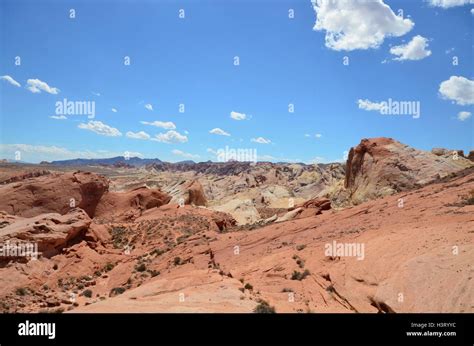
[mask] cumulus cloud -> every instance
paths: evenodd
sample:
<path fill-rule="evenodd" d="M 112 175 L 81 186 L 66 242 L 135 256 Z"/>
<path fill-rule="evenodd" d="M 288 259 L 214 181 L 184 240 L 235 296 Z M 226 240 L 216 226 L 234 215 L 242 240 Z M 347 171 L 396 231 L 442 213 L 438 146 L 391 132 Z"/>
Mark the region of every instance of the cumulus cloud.
<path fill-rule="evenodd" d="M 68 118 L 64 115 L 53 115 L 51 116 L 50 117 L 50 118 L 58 120 L 65 120 Z"/>
<path fill-rule="evenodd" d="M 27 89 L 31 91 L 33 93 L 41 93 L 41 91 L 48 92 L 46 93 L 53 94 L 57 94 L 61 91 L 59 89 L 54 87 L 50 87 L 47 83 L 38 79 L 28 79 L 27 82 Z"/>
<path fill-rule="evenodd" d="M 126 137 L 136 139 L 147 140 L 151 138 L 150 135 L 143 131 L 136 132 L 136 133 L 129 131 L 126 133 Z"/>
<path fill-rule="evenodd" d="M 404 45 L 395 46 L 390 49 L 390 53 L 397 56 L 393 59 L 398 61 L 409 60 L 420 60 L 430 56 L 432 52 L 428 49 L 428 39 L 421 36 L 417 35 L 408 43 Z"/>
<path fill-rule="evenodd" d="M 108 136 L 113 137 L 117 136 L 121 136 L 122 134 L 119 130 L 103 123 L 100 121 L 90 121 L 86 124 L 87 123 L 80 123 L 78 126 L 79 128 L 87 130 L 92 131 L 100 135 Z"/>
<path fill-rule="evenodd" d="M 165 133 L 160 133 L 150 140 L 152 140 L 157 141 L 165 143 L 184 143 L 188 141 L 188 140 L 187 136 L 183 135 L 176 131 L 172 130 L 169 131 Z"/>
<path fill-rule="evenodd" d="M 219 128 L 215 128 L 211 130 L 210 129 L 209 133 L 219 135 L 226 136 L 230 136 L 230 134 L 223 130 Z"/>
<path fill-rule="evenodd" d="M 189 159 L 197 159 L 201 156 L 198 155 L 187 153 L 177 149 L 175 149 L 171 151 L 173 154 L 179 156 Z"/>
<path fill-rule="evenodd" d="M 439 92 L 442 98 L 450 100 L 454 102 L 459 105 L 470 105 L 474 104 L 474 81 L 473 81 L 461 76 L 451 76 L 450 79 L 442 82 L 439 87 Z"/>
<path fill-rule="evenodd" d="M 252 137 L 251 142 L 253 142 L 261 144 L 270 144 L 271 142 L 271 140 L 263 138 L 264 137 L 256 137 L 258 138 L 253 138 Z"/>
<path fill-rule="evenodd" d="M 414 24 L 410 19 L 405 19 L 396 15 L 388 5 L 382 0 L 341 0 L 337 1 L 329 0 L 312 0 L 313 7 L 317 16 L 316 22 L 313 29 L 317 31 L 325 31 L 325 41 L 326 47 L 338 51 L 349 51 L 360 49 L 378 48 L 383 42 L 386 37 L 400 37 L 407 33 L 413 28 Z"/>
<path fill-rule="evenodd" d="M 4 80 L 13 85 L 17 87 L 21 87 L 20 83 L 15 80 L 10 76 L 8 75 L 3 75 L 5 76 L 0 76 L 0 79 L 3 80 Z"/>
<path fill-rule="evenodd" d="M 176 127 L 174 123 L 172 122 L 152 121 L 154 122 L 141 121 L 142 124 L 153 126 L 169 130 L 173 130 L 177 128 Z"/>
<path fill-rule="evenodd" d="M 369 111 L 376 111 L 380 112 L 384 106 L 383 102 L 377 103 L 378 102 L 373 102 L 367 99 L 360 99 L 356 102 L 358 102 L 358 106 L 360 110 L 361 109 Z"/>
<path fill-rule="evenodd" d="M 144 107 L 149 110 L 152 111 L 153 110 L 153 106 L 150 104 L 145 104 L 145 106 Z"/>
<path fill-rule="evenodd" d="M 318 133 L 316 134 L 315 135 L 316 138 L 321 138 L 322 136 L 322 134 Z"/>
<path fill-rule="evenodd" d="M 471 117 L 471 112 L 466 111 L 463 111 L 459 112 L 457 117 L 459 121 L 464 121 Z"/>
<path fill-rule="evenodd" d="M 236 120 L 240 121 L 238 120 L 243 120 L 247 119 L 247 115 L 242 113 L 234 112 L 236 111 L 231 111 L 230 116 L 232 119 Z"/>
<path fill-rule="evenodd" d="M 428 0 L 429 3 L 433 6 L 444 8 L 448 8 L 470 4 L 474 4 L 474 0 Z"/>

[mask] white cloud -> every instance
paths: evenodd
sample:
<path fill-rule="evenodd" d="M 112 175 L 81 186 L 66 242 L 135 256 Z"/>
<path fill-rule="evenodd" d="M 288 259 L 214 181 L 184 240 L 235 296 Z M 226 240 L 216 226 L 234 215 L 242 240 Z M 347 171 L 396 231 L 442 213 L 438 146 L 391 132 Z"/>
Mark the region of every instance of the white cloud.
<path fill-rule="evenodd" d="M 64 115 L 52 115 L 54 116 L 50 116 L 50 118 L 58 120 L 65 120 L 68 118 Z"/>
<path fill-rule="evenodd" d="M 21 87 L 20 83 L 15 80 L 10 76 L 8 75 L 3 75 L 5 76 L 1 76 L 0 79 L 4 80 L 13 85 L 17 87 Z"/>
<path fill-rule="evenodd" d="M 253 138 L 252 137 L 251 142 L 253 142 L 261 144 L 270 144 L 271 142 L 271 140 L 263 138 L 264 137 L 256 137 L 258 138 Z"/>
<path fill-rule="evenodd" d="M 179 156 L 189 159 L 197 159 L 201 156 L 198 155 L 187 153 L 177 149 L 175 149 L 171 151 L 173 154 Z"/>
<path fill-rule="evenodd" d="M 209 133 L 219 135 L 226 136 L 230 136 L 230 134 L 223 130 L 219 128 L 215 128 L 211 130 L 210 129 Z"/>
<path fill-rule="evenodd" d="M 141 121 L 142 124 L 153 126 L 169 130 L 173 130 L 177 128 L 176 127 L 174 123 L 172 122 L 152 121 L 154 122 Z"/>
<path fill-rule="evenodd" d="M 439 87 L 439 92 L 442 98 L 451 100 L 452 101 L 459 105 L 469 105 L 474 104 L 474 81 L 473 81 L 461 76 L 451 76 L 450 79 L 442 82 Z"/>
<path fill-rule="evenodd" d="M 432 52 L 428 49 L 428 39 L 421 36 L 417 35 L 408 43 L 404 45 L 395 46 L 390 49 L 390 53 L 397 56 L 393 59 L 398 61 L 409 60 L 420 60 L 430 56 Z"/>
<path fill-rule="evenodd" d="M 470 12 L 473 16 L 474 15 L 474 8 L 470 10 Z"/>
<path fill-rule="evenodd" d="M 401 37 L 413 28 L 414 24 L 411 20 L 397 16 L 388 5 L 381 0 L 340 0 L 336 1 L 326 0 L 312 0 L 313 7 L 317 15 L 317 19 L 313 29 L 319 31 L 326 30 L 325 41 L 326 47 L 338 51 L 344 50 L 349 51 L 360 49 L 378 48 L 383 42 L 386 37 Z"/>
<path fill-rule="evenodd" d="M 316 134 L 315 135 L 316 138 L 321 138 L 322 136 L 322 134 L 318 133 Z"/>
<path fill-rule="evenodd" d="M 471 117 L 471 112 L 464 111 L 460 111 L 462 112 L 459 112 L 457 117 L 459 121 L 464 121 Z"/>
<path fill-rule="evenodd" d="M 380 112 L 382 110 L 383 106 L 383 102 L 378 103 L 369 101 L 368 99 L 363 100 L 361 99 L 358 100 L 358 105 L 359 109 L 361 109 L 369 111 L 376 111 Z"/>
<path fill-rule="evenodd" d="M 236 111 L 231 111 L 230 116 L 232 119 L 237 120 L 243 120 L 247 119 L 247 115 L 242 113 L 234 112 Z"/>
<path fill-rule="evenodd" d="M 149 110 L 152 111 L 153 110 L 153 106 L 150 104 L 145 104 L 145 106 L 144 107 Z"/>
<path fill-rule="evenodd" d="M 137 139 L 146 140 L 150 139 L 150 135 L 143 131 L 136 132 L 136 133 L 129 131 L 126 134 L 127 137 L 130 138 Z"/>
<path fill-rule="evenodd" d="M 167 143 L 184 143 L 188 141 L 188 140 L 187 136 L 183 135 L 176 131 L 172 130 L 169 131 L 165 133 L 160 133 L 150 140 L 152 140 Z"/>
<path fill-rule="evenodd" d="M 84 158 L 90 159 L 99 158 L 109 158 L 123 155 L 125 153 L 113 152 L 106 150 L 88 151 L 90 150 L 78 151 L 70 150 L 66 148 L 54 146 L 40 146 L 25 144 L 0 144 L 0 157 L 13 160 L 15 157 L 15 152 L 19 151 L 21 154 L 21 161 L 34 162 Z M 130 156 L 135 157 L 133 156 L 143 157 L 142 153 L 136 152 L 129 152 Z"/>
<path fill-rule="evenodd" d="M 116 108 L 112 108 L 111 111 L 115 113 L 117 113 L 117 109 Z"/>
<path fill-rule="evenodd" d="M 445 9 L 448 8 L 470 4 L 474 4 L 474 0 L 428 0 L 429 3 L 433 6 L 445 8 Z"/>
<path fill-rule="evenodd" d="M 97 92 L 92 92 L 93 95 L 97 96 L 101 96 L 101 94 Z"/>
<path fill-rule="evenodd" d="M 79 123 L 78 127 L 82 129 L 89 130 L 101 135 L 113 137 L 117 136 L 121 136 L 122 134 L 119 130 L 103 123 L 100 121 L 89 121 L 87 124 L 83 123 Z"/>
<path fill-rule="evenodd" d="M 308 138 L 311 137 L 309 134 L 304 134 L 304 136 Z"/>
<path fill-rule="evenodd" d="M 47 83 L 42 81 L 38 79 L 28 79 L 27 82 L 27 89 L 31 91 L 33 93 L 41 93 L 41 91 L 43 91 L 52 94 L 57 94 L 61 91 L 59 89 L 54 87 L 50 87 Z"/>

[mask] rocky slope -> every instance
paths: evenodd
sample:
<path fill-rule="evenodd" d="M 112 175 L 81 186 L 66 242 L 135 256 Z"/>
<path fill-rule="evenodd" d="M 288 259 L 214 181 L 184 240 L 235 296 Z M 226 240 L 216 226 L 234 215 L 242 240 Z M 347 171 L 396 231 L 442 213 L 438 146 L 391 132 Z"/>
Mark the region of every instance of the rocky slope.
<path fill-rule="evenodd" d="M 373 138 L 362 140 L 359 145 L 350 150 L 346 165 L 346 171 L 344 187 L 348 190 L 350 200 L 356 204 L 365 201 L 418 187 L 463 169 L 473 166 L 472 162 L 460 155 L 455 155 L 448 151 L 433 150 L 434 153 L 418 150 L 401 143 L 390 138 Z"/>

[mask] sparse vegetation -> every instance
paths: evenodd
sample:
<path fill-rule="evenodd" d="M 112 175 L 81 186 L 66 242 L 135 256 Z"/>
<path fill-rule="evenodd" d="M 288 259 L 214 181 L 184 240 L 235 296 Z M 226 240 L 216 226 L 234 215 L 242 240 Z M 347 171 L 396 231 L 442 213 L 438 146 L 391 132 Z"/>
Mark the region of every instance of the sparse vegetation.
<path fill-rule="evenodd" d="M 139 272 L 143 272 L 146 271 L 147 268 L 146 267 L 145 263 L 142 263 L 138 264 L 135 268 L 135 270 Z"/>
<path fill-rule="evenodd" d="M 84 296 L 88 298 L 91 298 L 93 293 L 92 290 L 88 289 L 87 289 L 83 291 L 82 294 Z"/>
<path fill-rule="evenodd" d="M 310 274 L 309 270 L 306 269 L 305 271 L 301 273 L 301 272 L 295 270 L 292 275 L 291 278 L 291 280 L 296 280 L 300 281 L 304 279 Z"/>
<path fill-rule="evenodd" d="M 297 245 L 296 248 L 297 251 L 300 251 L 304 249 L 305 247 L 306 249 L 306 245 L 302 244 L 301 245 Z"/>
<path fill-rule="evenodd" d="M 472 190 L 470 190 L 468 194 L 465 198 L 464 201 L 464 205 L 474 205 L 474 189 Z"/>
<path fill-rule="evenodd" d="M 180 257 L 175 257 L 173 261 L 174 265 L 177 265 L 175 266 L 182 264 L 182 261 Z"/>
<path fill-rule="evenodd" d="M 253 290 L 253 286 L 251 284 L 247 283 L 246 283 L 244 287 L 244 289 L 251 290 Z"/>
<path fill-rule="evenodd" d="M 283 288 L 282 291 L 282 293 L 294 292 L 293 289 L 289 288 Z"/>
<path fill-rule="evenodd" d="M 253 309 L 254 313 L 274 313 L 276 312 L 274 307 L 270 306 L 269 303 L 263 300 L 260 300 L 259 304 Z"/>
<path fill-rule="evenodd" d="M 115 266 L 114 264 L 109 262 L 109 263 L 106 264 L 103 269 L 106 272 L 108 272 L 112 270 Z"/>
<path fill-rule="evenodd" d="M 20 287 L 22 288 L 17 288 L 15 292 L 16 294 L 20 296 L 24 296 L 28 294 L 28 290 L 26 288 Z"/>
<path fill-rule="evenodd" d="M 121 294 L 122 294 L 127 290 L 123 287 L 116 287 L 114 288 L 113 288 L 110 292 L 109 296 L 111 297 Z"/>

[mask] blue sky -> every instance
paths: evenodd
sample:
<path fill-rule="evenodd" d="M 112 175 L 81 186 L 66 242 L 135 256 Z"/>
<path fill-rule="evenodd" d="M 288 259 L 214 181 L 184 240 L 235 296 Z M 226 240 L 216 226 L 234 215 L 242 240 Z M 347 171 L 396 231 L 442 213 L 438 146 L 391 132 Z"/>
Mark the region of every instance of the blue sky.
<path fill-rule="evenodd" d="M 372 4 L 342 1 L 338 4 L 305 1 L 89 1 L 3 0 L 0 4 L 0 102 L 0 158 L 14 159 L 14 152 L 21 151 L 21 160 L 32 162 L 79 157 L 107 157 L 129 153 L 170 161 L 192 159 L 196 161 L 215 160 L 214 152 L 225 147 L 257 149 L 259 160 L 314 162 L 341 161 L 345 151 L 365 137 L 388 136 L 417 148 L 429 150 L 433 147 L 473 150 L 474 58 L 473 54 L 474 5 L 460 4 L 470 0 L 388 1 L 374 0 Z M 56 111 L 56 102 L 65 100 L 95 102 L 95 118 L 83 114 L 68 114 L 62 117 Z M 389 100 L 418 102 L 420 118 L 408 114 L 381 114 L 381 103 Z M 179 18 L 180 9 L 184 9 L 185 18 Z M 289 104 L 294 105 L 294 113 L 289 112 Z M 126 56 L 130 58 L 130 65 L 124 64 Z M 184 113 L 179 112 L 180 104 L 184 104 Z M 394 16 L 403 9 L 403 16 Z M 72 8 L 76 18 L 70 18 Z M 234 56 L 240 59 L 236 67 Z M 315 28 L 317 17 L 321 24 Z"/>

